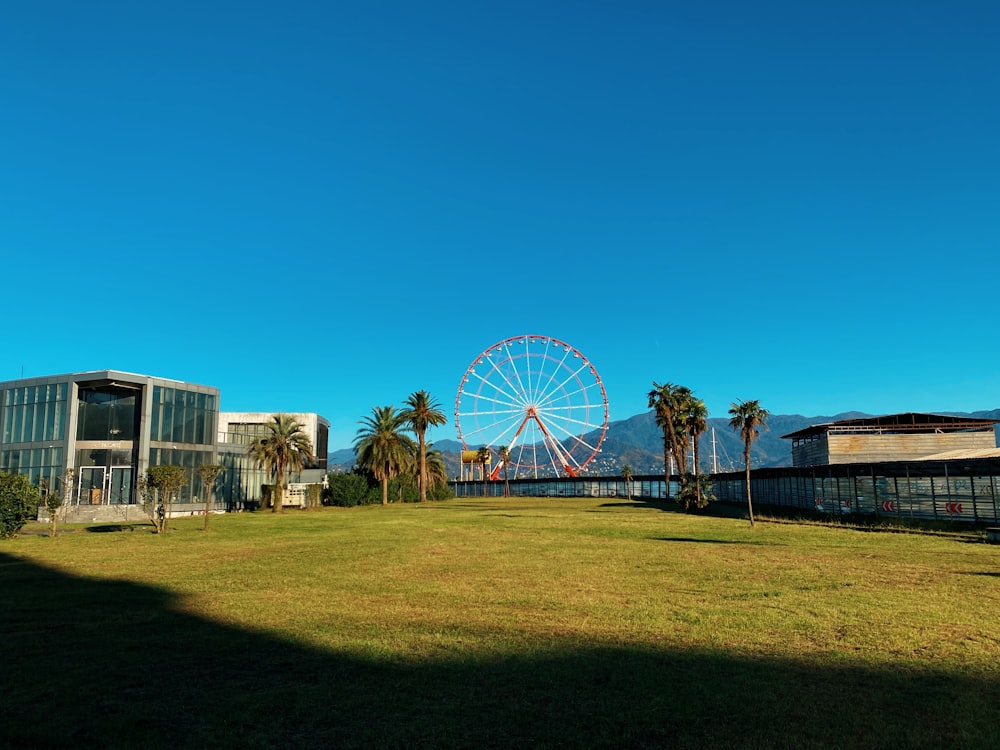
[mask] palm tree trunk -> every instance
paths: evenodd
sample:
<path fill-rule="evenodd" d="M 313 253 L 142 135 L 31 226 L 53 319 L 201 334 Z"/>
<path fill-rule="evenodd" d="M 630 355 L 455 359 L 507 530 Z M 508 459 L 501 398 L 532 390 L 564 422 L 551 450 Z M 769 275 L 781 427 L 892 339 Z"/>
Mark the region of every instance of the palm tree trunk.
<path fill-rule="evenodd" d="M 751 498 L 750 450 L 750 445 L 748 441 L 745 452 L 745 476 L 747 500 L 751 527 L 755 524 Z"/>
<path fill-rule="evenodd" d="M 388 501 L 388 478 L 386 477 L 382 479 L 382 505 L 387 507 Z"/>
<path fill-rule="evenodd" d="M 663 454 L 664 466 L 665 486 L 664 495 L 668 498 L 670 494 L 669 490 L 671 461 L 670 460 L 671 452 L 669 438 L 666 428 L 664 428 L 664 447 Z"/>
<path fill-rule="evenodd" d="M 426 455 L 425 435 L 422 431 L 418 434 L 419 442 L 420 463 L 419 472 L 419 501 L 423 504 L 426 500 L 426 486 L 427 482 Z"/>
<path fill-rule="evenodd" d="M 279 465 L 276 474 L 276 485 L 275 490 L 276 496 L 273 500 L 272 507 L 272 513 L 280 513 L 283 509 L 283 467 Z"/>

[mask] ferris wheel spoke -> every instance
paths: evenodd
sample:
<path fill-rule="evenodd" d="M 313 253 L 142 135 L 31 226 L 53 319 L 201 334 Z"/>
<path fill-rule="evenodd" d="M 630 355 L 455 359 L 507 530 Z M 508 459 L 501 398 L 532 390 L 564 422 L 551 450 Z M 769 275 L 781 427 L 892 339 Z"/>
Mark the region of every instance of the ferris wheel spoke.
<path fill-rule="evenodd" d="M 495 394 L 509 399 L 508 403 L 512 406 L 523 406 L 524 402 L 523 398 L 519 396 L 516 386 L 507 381 L 511 388 L 511 393 L 507 392 L 497 384 L 476 373 L 472 373 L 480 382 L 481 386 L 487 386 L 492 389 Z M 474 398 L 489 398 L 484 395 L 463 389 L 462 393 Z"/>
<path fill-rule="evenodd" d="M 542 443 L 548 457 L 548 462 L 553 468 L 559 477 L 562 473 L 562 467 L 560 466 L 560 462 L 553 454 L 554 445 L 550 444 L 550 440 L 543 435 Z"/>
<path fill-rule="evenodd" d="M 502 377 L 510 386 L 515 391 L 519 394 L 524 404 L 531 403 L 531 383 L 530 378 L 531 374 L 530 367 L 527 367 L 523 376 L 520 368 L 518 364 L 518 358 L 512 356 L 507 359 L 505 363 L 513 373 L 513 379 L 509 378 L 506 372 L 501 372 Z M 523 365 L 527 366 L 530 361 L 526 352 Z M 525 380 L 529 381 L 525 386 Z"/>
<path fill-rule="evenodd" d="M 537 376 L 533 385 L 531 396 L 533 402 L 535 403 L 546 400 L 545 390 L 548 390 L 548 384 L 551 383 L 560 368 L 558 364 L 553 367 L 550 375 L 546 370 L 546 365 L 556 360 L 549 354 L 552 344 L 552 339 L 546 339 L 544 349 L 542 353 L 538 358 Z"/>
<path fill-rule="evenodd" d="M 520 421 L 520 415 L 515 414 L 508 417 L 494 421 L 489 424 L 475 426 L 466 434 L 466 438 L 477 438 L 474 442 L 481 442 L 491 445 L 495 444 L 498 427 L 500 430 L 500 434 L 506 434 L 512 429 L 516 428 Z"/>
<path fill-rule="evenodd" d="M 561 474 L 564 467 L 568 467 L 570 463 L 565 447 L 561 443 L 551 425 L 547 425 L 538 415 L 533 415 L 543 436 L 543 442 L 549 452 L 550 460 L 557 469 L 557 474 Z M 558 464 L 555 463 L 555 459 L 558 459 Z"/>
<path fill-rule="evenodd" d="M 473 373 L 482 384 L 490 387 L 497 393 L 508 399 L 510 404 L 522 408 L 528 403 L 523 386 L 520 382 L 514 382 L 505 371 L 504 366 L 512 363 L 510 359 L 494 361 L 491 356 L 489 370 L 486 377 L 478 373 Z M 502 382 L 496 383 L 490 379 L 494 375 Z M 470 394 L 475 398 L 477 394 Z M 505 383 L 507 388 L 502 387 Z"/>
<path fill-rule="evenodd" d="M 535 391 L 532 395 L 535 402 L 542 402 L 550 399 L 559 386 L 553 387 L 558 373 L 566 368 L 566 362 L 570 349 L 562 344 L 564 350 L 561 358 L 556 357 L 557 353 L 549 353 L 553 346 L 561 346 L 554 340 L 549 340 L 546 345 L 545 353 L 539 365 L 539 376 Z M 545 367 L 551 363 L 551 372 L 547 372 Z"/>
<path fill-rule="evenodd" d="M 500 399 L 492 396 L 488 396 L 473 394 L 467 394 L 471 400 L 478 403 L 480 401 L 495 405 L 506 407 L 510 410 L 513 411 L 523 412 L 523 405 L 513 401 Z"/>
<path fill-rule="evenodd" d="M 511 420 L 504 428 L 501 432 L 495 435 L 489 440 L 488 445 L 492 448 L 496 448 L 507 443 L 506 439 L 508 435 L 512 435 L 511 442 L 516 441 L 518 421 L 516 420 Z"/>
<path fill-rule="evenodd" d="M 575 437 L 576 433 L 568 428 L 566 424 L 587 424 L 578 422 L 574 420 L 547 419 L 542 421 L 549 433 L 559 433 L 561 438 L 571 438 Z"/>
<path fill-rule="evenodd" d="M 567 384 L 574 380 L 582 384 L 579 375 L 586 367 L 586 363 L 582 367 L 575 371 L 570 373 L 565 379 L 557 384 L 554 379 L 550 384 L 549 393 L 544 394 L 543 399 L 549 398 L 551 393 L 555 393 L 561 391 L 565 393 L 565 388 Z M 586 392 L 586 385 L 571 393 L 575 394 L 582 392 Z"/>
<path fill-rule="evenodd" d="M 585 419 L 574 418 L 567 416 L 551 415 L 543 412 L 544 416 L 546 416 L 552 421 L 564 425 L 569 424 L 578 426 L 590 430 L 594 430 L 599 429 L 600 425 Z"/>
<path fill-rule="evenodd" d="M 576 456 L 575 449 L 581 447 L 589 451 L 597 449 L 589 444 L 574 432 L 568 429 L 560 422 L 556 420 L 546 422 L 542 421 L 546 426 L 546 430 L 551 439 L 558 443 L 560 450 L 566 451 L 567 448 L 562 441 L 568 441 L 570 445 L 568 452 L 570 456 Z"/>

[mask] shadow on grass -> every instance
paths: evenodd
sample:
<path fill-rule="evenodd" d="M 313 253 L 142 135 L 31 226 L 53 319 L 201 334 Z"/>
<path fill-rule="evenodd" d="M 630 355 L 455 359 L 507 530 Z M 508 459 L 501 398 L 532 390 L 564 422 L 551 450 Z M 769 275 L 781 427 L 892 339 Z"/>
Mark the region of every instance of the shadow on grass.
<path fill-rule="evenodd" d="M 693 543 L 719 545 L 745 545 L 766 546 L 773 547 L 782 545 L 776 545 L 772 542 L 749 540 L 738 541 L 702 538 L 678 537 L 660 537 L 651 537 L 656 541 L 687 543 Z"/>
<path fill-rule="evenodd" d="M 453 651 L 450 657 L 418 663 L 395 658 L 326 652 L 263 634 L 228 627 L 182 612 L 169 592 L 133 583 L 76 578 L 0 554 L 0 664 L 0 746 L 14 748 L 110 747 L 163 748 L 608 748 L 997 747 L 1000 736 L 995 710 L 1000 700 L 997 675 L 958 674 L 923 667 L 882 670 L 842 662 L 819 664 L 710 651 L 673 651 L 582 643 L 553 637 L 543 649 L 534 641 L 523 652 L 492 658 Z M 372 627 L 392 629 L 395 623 L 371 623 Z"/>
<path fill-rule="evenodd" d="M 138 528 L 143 528 L 150 533 L 153 533 L 153 527 L 148 523 L 139 524 L 133 523 L 116 523 L 114 524 L 108 524 L 92 526 L 87 526 L 81 529 L 87 533 L 103 533 L 126 532 L 133 532 Z"/>
<path fill-rule="evenodd" d="M 631 501 L 619 502 L 610 502 L 602 503 L 597 507 L 602 508 L 631 508 L 642 509 L 646 508 L 679 513 L 683 512 L 680 506 L 675 502 L 671 500 L 643 499 L 636 498 Z"/>

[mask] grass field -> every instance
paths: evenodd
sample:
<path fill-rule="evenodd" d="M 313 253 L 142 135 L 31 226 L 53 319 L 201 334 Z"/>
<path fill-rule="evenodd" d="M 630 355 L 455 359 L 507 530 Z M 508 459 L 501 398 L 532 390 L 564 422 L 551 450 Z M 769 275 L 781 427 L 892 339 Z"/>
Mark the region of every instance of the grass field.
<path fill-rule="evenodd" d="M 1000 548 L 983 543 L 981 533 L 897 533 L 763 519 L 754 529 L 743 518 L 683 515 L 669 506 L 625 501 L 519 498 L 212 517 L 208 532 L 199 518 L 174 521 L 168 535 L 151 535 L 149 526 L 69 528 L 55 539 L 31 533 L 0 544 L 0 743 L 8 747 L 455 748 L 1000 748 Z"/>

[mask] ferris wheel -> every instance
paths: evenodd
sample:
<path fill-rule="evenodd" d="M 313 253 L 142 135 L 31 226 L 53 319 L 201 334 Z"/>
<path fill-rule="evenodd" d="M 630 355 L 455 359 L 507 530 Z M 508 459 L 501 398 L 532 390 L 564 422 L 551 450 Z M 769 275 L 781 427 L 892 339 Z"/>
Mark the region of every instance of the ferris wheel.
<path fill-rule="evenodd" d="M 476 357 L 463 376 L 456 398 L 455 412 L 458 435 L 465 450 L 487 447 L 491 452 L 491 478 L 528 478 L 579 475 L 597 454 L 608 427 L 608 405 L 604 386 L 593 364 L 576 349 L 561 340 L 539 335 L 524 335 L 506 339 L 493 345 Z M 500 448 L 505 448 L 508 456 L 505 467 Z"/>

